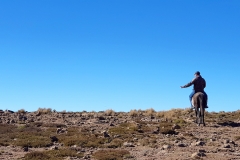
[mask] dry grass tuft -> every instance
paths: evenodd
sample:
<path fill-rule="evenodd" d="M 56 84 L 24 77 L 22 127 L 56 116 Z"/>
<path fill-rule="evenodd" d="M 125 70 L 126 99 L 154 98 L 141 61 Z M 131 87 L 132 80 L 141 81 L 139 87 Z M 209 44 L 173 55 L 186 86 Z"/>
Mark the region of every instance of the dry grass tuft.
<path fill-rule="evenodd" d="M 50 159 L 50 155 L 49 157 L 45 152 L 34 151 L 36 152 L 31 152 L 26 154 L 24 158 L 26 160 L 41 160 L 39 159 L 43 160 L 47 160 Z"/>
<path fill-rule="evenodd" d="M 129 156 L 130 154 L 130 152 L 126 150 L 122 150 L 118 149 L 114 150 L 115 149 L 111 149 L 107 150 L 100 150 L 96 151 L 93 155 L 95 159 L 100 160 L 123 160 L 125 156 Z"/>
<path fill-rule="evenodd" d="M 23 109 L 21 109 L 16 112 L 24 114 L 27 112 Z"/>
<path fill-rule="evenodd" d="M 160 111 L 156 113 L 156 116 L 160 118 L 165 118 L 170 120 L 179 119 L 181 117 L 186 117 L 187 115 L 187 117 L 193 112 L 189 109 L 170 109 L 172 110 L 164 111 Z"/>
<path fill-rule="evenodd" d="M 135 109 L 136 110 L 132 110 L 127 114 L 132 117 L 136 117 L 139 116 L 139 112 Z"/>
<path fill-rule="evenodd" d="M 157 138 L 155 137 L 145 137 L 141 139 L 140 139 L 139 143 L 143 146 L 145 146 L 154 147 L 152 148 L 156 147 L 157 142 Z"/>
<path fill-rule="evenodd" d="M 16 126 L 5 124 L 0 124 L 0 146 L 7 146 L 9 145 L 13 142 L 14 136 L 15 138 L 14 133 L 16 132 L 17 128 Z"/>
<path fill-rule="evenodd" d="M 50 108 L 39 108 L 37 111 L 38 113 L 43 114 L 48 114 L 52 113 L 52 109 Z"/>
<path fill-rule="evenodd" d="M 111 133 L 113 135 L 118 135 L 125 136 L 129 137 L 129 135 L 136 133 L 138 129 L 137 125 L 133 123 L 121 123 L 119 126 L 113 127 L 109 129 L 109 133 Z"/>
<path fill-rule="evenodd" d="M 145 110 L 145 116 L 154 116 L 156 113 L 156 111 L 152 108 Z"/>
<path fill-rule="evenodd" d="M 69 157 L 82 158 L 83 156 L 82 152 L 81 154 L 77 153 L 77 151 L 69 149 L 70 148 L 66 148 L 58 150 L 45 151 L 39 152 L 41 151 L 36 151 L 28 153 L 25 155 L 24 160 L 38 160 L 36 159 L 43 160 L 56 160 L 65 159 L 65 157 Z"/>
<path fill-rule="evenodd" d="M 239 141 L 240 140 L 240 136 L 235 136 L 234 139 L 235 141 Z"/>
<path fill-rule="evenodd" d="M 123 144 L 123 140 L 118 138 L 114 139 L 110 142 L 112 143 L 108 143 L 110 144 L 106 146 L 109 148 L 118 148 L 122 147 Z"/>
<path fill-rule="evenodd" d="M 66 146 L 70 146 L 68 147 L 75 145 L 82 147 L 91 148 L 103 148 L 105 143 L 109 143 L 110 139 L 96 136 L 97 135 L 89 134 L 85 134 L 78 132 L 73 133 L 72 131 L 72 133 L 64 135 L 60 135 L 58 140 Z"/>
<path fill-rule="evenodd" d="M 107 110 L 104 112 L 106 116 L 114 116 L 115 115 L 115 111 L 111 109 Z"/>

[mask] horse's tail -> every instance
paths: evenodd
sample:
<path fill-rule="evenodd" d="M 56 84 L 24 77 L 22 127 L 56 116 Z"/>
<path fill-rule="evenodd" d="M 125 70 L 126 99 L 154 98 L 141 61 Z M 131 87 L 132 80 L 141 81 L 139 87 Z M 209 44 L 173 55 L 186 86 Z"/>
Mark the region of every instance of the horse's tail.
<path fill-rule="evenodd" d="M 199 96 L 199 101 L 200 113 L 202 118 L 201 119 L 201 124 L 202 122 L 205 126 L 204 118 L 204 114 L 206 105 L 206 98 L 203 93 L 202 95 L 201 93 L 201 96 Z"/>

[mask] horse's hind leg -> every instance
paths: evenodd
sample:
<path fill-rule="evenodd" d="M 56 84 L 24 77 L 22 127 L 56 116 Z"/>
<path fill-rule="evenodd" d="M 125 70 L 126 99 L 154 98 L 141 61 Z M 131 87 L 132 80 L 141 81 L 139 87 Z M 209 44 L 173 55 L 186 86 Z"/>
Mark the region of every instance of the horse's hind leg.
<path fill-rule="evenodd" d="M 195 123 L 199 124 L 198 123 L 198 110 L 196 106 L 195 108 L 195 112 L 196 118 Z"/>
<path fill-rule="evenodd" d="M 199 108 L 197 108 L 197 122 L 198 126 L 200 126 L 201 120 L 201 111 L 200 113 Z"/>
<path fill-rule="evenodd" d="M 202 122 L 204 126 L 206 126 L 205 123 L 204 116 L 205 112 L 205 108 L 203 106 L 202 110 L 202 114 L 201 112 L 202 116 Z"/>
<path fill-rule="evenodd" d="M 204 124 L 202 125 L 205 126 L 204 117 L 204 107 L 200 107 L 200 124 Z"/>

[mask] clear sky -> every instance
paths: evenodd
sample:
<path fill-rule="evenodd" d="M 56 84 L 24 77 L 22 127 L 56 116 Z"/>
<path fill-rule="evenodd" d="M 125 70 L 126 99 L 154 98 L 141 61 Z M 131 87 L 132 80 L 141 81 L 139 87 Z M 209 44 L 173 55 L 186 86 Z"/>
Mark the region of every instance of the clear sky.
<path fill-rule="evenodd" d="M 240 108 L 238 101 L 240 88 L 240 0 L 234 0 L 229 1 L 223 0 L 126 0 L 40 0 L 36 1 L 30 0 L 0 0 L 0 109 L 9 109 L 15 111 L 22 109 L 29 111 L 35 111 L 39 108 L 51 108 L 60 111 L 100 111 L 111 109 L 118 111 L 129 111 L 133 109 L 147 109 L 152 108 L 157 111 L 168 110 L 174 108 L 186 108 L 190 106 L 188 97 L 193 87 L 183 89 L 179 88 L 192 80 L 196 71 L 200 71 L 207 82 L 206 91 L 209 97 L 209 111 L 234 111 Z"/>

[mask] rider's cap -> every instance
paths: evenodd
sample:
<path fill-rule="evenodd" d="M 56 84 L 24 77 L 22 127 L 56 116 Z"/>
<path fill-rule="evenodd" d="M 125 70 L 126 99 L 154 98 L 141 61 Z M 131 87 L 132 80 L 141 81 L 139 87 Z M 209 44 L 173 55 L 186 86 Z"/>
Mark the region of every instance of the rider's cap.
<path fill-rule="evenodd" d="M 200 75 L 200 72 L 198 71 L 194 73 L 197 75 Z"/>

